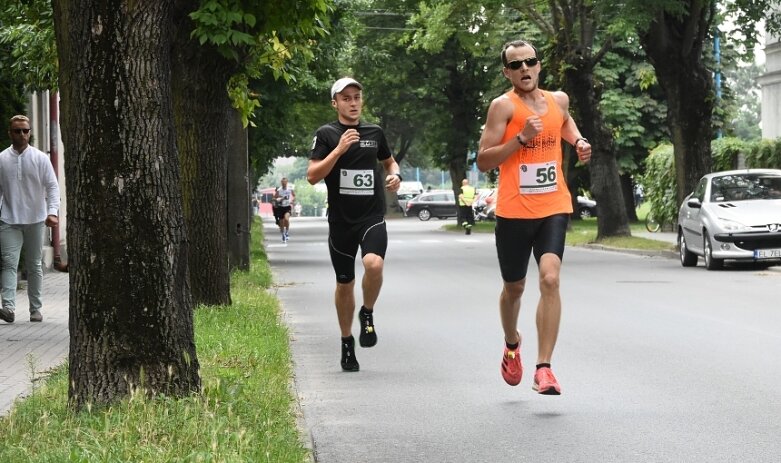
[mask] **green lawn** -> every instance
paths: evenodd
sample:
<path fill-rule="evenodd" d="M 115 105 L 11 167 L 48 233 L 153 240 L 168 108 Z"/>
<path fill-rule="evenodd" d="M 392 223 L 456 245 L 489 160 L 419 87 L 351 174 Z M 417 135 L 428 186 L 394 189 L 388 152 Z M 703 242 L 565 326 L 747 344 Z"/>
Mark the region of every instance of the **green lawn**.
<path fill-rule="evenodd" d="M 58 368 L 36 388 L 32 396 L 17 404 L 7 417 L 0 419 L 0 462 L 89 462 L 309 462 L 309 451 L 303 446 L 296 422 L 295 398 L 291 390 L 291 359 L 286 328 L 280 320 L 277 298 L 269 290 L 272 278 L 261 244 L 261 224 L 257 221 L 253 227 L 252 271 L 235 273 L 232 279 L 232 306 L 199 308 L 195 312 L 196 340 L 203 384 L 202 394 L 182 399 L 163 397 L 149 399 L 136 395 L 112 406 L 75 413 L 67 409 L 67 366 Z"/>
<path fill-rule="evenodd" d="M 658 250 L 673 250 L 674 246 L 669 243 L 635 236 L 629 237 L 613 237 L 597 241 L 597 218 L 582 220 L 571 220 L 571 229 L 567 231 L 566 242 L 567 246 L 579 246 L 596 243 L 606 246 L 627 249 Z M 478 222 L 473 229 L 473 233 L 494 233 L 495 222 Z M 645 227 L 644 222 L 640 221 L 630 224 L 630 229 L 633 234 L 637 232 L 645 232 Z M 461 228 L 454 224 L 449 224 L 444 227 L 448 230 L 462 232 Z M 647 211 L 642 214 L 643 220 Z M 638 214 L 639 216 L 642 211 L 642 207 Z"/>

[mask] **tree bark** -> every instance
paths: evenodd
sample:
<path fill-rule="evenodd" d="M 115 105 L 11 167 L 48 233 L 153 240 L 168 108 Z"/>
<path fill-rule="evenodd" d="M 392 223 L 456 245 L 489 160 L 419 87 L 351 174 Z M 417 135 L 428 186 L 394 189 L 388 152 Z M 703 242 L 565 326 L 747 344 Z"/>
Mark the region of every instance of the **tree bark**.
<path fill-rule="evenodd" d="M 712 120 L 715 95 L 710 71 L 706 68 L 702 58 L 704 42 L 714 14 L 712 2 L 703 2 L 711 6 L 696 2 L 701 7 L 696 9 L 693 4 L 686 17 L 662 13 L 651 24 L 648 30 L 640 35 L 641 43 L 655 70 L 658 79 L 667 96 L 668 120 L 674 151 L 678 204 L 694 189 L 701 176 L 712 171 L 712 163 L 710 145 L 713 137 Z"/>
<path fill-rule="evenodd" d="M 227 230 L 227 164 L 230 130 L 230 115 L 234 114 L 227 92 L 227 82 L 233 71 L 233 65 L 212 46 L 202 45 L 190 37 L 194 25 L 187 15 L 196 8 L 198 1 L 178 0 L 174 9 L 174 29 L 172 81 L 176 141 L 178 145 L 185 220 L 190 247 L 189 258 L 193 297 L 196 304 L 216 305 L 230 304 L 230 271 Z"/>
<path fill-rule="evenodd" d="M 590 66 L 576 67 L 566 71 L 568 89 L 573 98 L 575 117 L 582 134 L 588 138 L 592 146 L 592 156 L 589 166 L 591 189 L 599 208 L 597 240 L 607 237 L 618 236 L 631 236 L 617 163 L 614 155 L 612 134 L 608 131 L 598 106 L 599 96 L 596 92 L 593 80 L 593 70 Z"/>
<path fill-rule="evenodd" d="M 170 93 L 170 36 L 171 14 L 169 2 L 106 0 L 53 0 L 59 58 L 63 114 L 62 133 L 69 152 L 65 165 L 68 195 L 68 240 L 70 275 L 70 310 L 69 399 L 77 409 L 91 403 L 110 403 L 141 387 L 148 394 L 184 395 L 200 389 L 199 367 L 194 344 L 192 305 L 188 276 L 187 245 L 184 227 Z"/>
<path fill-rule="evenodd" d="M 449 50 L 449 58 L 444 67 L 448 77 L 444 85 L 444 92 L 447 102 L 447 109 L 451 117 L 451 122 L 443 156 L 444 160 L 441 164 L 448 169 L 457 205 L 462 181 L 466 176 L 469 151 L 476 151 L 476 141 L 473 134 L 480 132 L 481 110 L 478 105 L 469 103 L 481 101 L 485 78 L 482 64 L 454 38 L 451 38 L 443 49 Z M 458 222 L 460 226 L 463 220 L 459 211 Z"/>
<path fill-rule="evenodd" d="M 541 15 L 534 20 L 543 30 L 547 30 L 554 44 L 551 55 L 543 56 L 543 65 L 567 92 L 570 98 L 570 106 L 579 129 L 592 145 L 592 157 L 589 165 L 590 189 L 599 206 L 597 240 L 614 236 L 631 236 L 624 200 L 621 189 L 620 177 L 613 147 L 613 138 L 605 124 L 599 105 L 601 94 L 594 81 L 594 69 L 606 51 L 610 49 L 611 38 L 609 34 L 604 34 L 601 50 L 595 45 L 598 29 L 592 4 L 580 0 L 556 0 L 549 3 L 550 24 Z M 574 197 L 577 191 L 571 191 Z"/>
<path fill-rule="evenodd" d="M 236 110 L 229 115 L 229 132 L 227 193 L 227 230 L 229 257 L 229 269 L 250 270 L 250 222 L 253 216 L 251 209 L 248 173 L 248 144 L 247 129 L 243 127 L 240 115 Z"/>

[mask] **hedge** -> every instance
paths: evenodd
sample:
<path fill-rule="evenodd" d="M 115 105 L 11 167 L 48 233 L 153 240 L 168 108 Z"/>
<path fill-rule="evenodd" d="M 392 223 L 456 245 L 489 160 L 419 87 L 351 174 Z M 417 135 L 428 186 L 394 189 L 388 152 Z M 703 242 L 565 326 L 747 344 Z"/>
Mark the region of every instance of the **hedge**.
<path fill-rule="evenodd" d="M 645 200 L 650 203 L 650 214 L 663 223 L 674 223 L 677 218 L 678 206 L 676 195 L 676 181 L 673 148 L 672 144 L 662 144 L 652 150 L 645 161 L 646 171 L 642 179 L 645 195 Z M 775 139 L 764 139 L 753 141 L 747 141 L 731 137 L 726 137 L 712 141 L 711 146 L 713 161 L 713 172 L 719 171 L 737 169 L 741 154 L 747 168 L 772 168 L 781 169 L 781 138 Z"/>

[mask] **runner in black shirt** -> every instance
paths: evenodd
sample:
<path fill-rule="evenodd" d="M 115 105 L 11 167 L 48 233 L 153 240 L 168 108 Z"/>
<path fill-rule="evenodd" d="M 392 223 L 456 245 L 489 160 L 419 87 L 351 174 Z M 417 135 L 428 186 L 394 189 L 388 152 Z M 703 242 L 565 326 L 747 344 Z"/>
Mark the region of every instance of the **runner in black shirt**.
<path fill-rule="evenodd" d="M 359 339 L 361 347 L 371 347 L 377 343 L 373 320 L 373 309 L 382 285 L 384 257 L 387 246 L 387 233 L 384 218 L 385 208 L 384 189 L 396 193 L 401 183 L 399 168 L 390 151 L 383 130 L 378 126 L 359 121 L 362 108 L 362 85 L 352 78 L 345 77 L 336 81 L 331 88 L 332 105 L 338 113 L 338 120 L 320 127 L 315 136 L 307 173 L 308 180 L 312 185 L 324 179 L 328 190 L 329 250 L 337 281 L 335 295 L 335 301 L 342 339 L 342 353 L 341 366 L 346 371 L 359 371 L 359 365 L 355 357 L 352 324 L 355 308 L 354 286 L 355 274 L 355 257 L 360 246 L 364 272 L 362 283 L 363 305 L 359 313 L 361 328 Z M 384 176 L 380 170 L 380 164 L 384 169 Z"/>

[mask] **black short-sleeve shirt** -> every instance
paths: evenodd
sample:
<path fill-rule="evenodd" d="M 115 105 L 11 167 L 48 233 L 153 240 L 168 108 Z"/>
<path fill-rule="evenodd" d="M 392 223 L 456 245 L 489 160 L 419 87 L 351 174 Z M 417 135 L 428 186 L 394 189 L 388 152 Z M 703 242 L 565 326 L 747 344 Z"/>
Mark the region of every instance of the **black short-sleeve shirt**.
<path fill-rule="evenodd" d="M 310 157 L 313 160 L 322 160 L 338 145 L 340 138 L 345 131 L 351 128 L 358 129 L 360 140 L 352 145 L 338 160 L 331 171 L 324 179 L 328 190 L 329 222 L 361 223 L 372 217 L 385 215 L 384 176 L 379 162 L 392 156 L 383 130 L 377 125 L 360 122 L 358 126 L 348 126 L 336 121 L 320 127 L 316 132 Z"/>

